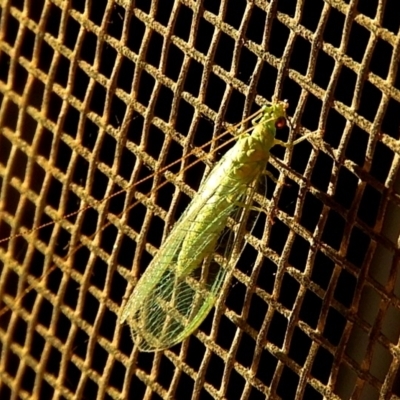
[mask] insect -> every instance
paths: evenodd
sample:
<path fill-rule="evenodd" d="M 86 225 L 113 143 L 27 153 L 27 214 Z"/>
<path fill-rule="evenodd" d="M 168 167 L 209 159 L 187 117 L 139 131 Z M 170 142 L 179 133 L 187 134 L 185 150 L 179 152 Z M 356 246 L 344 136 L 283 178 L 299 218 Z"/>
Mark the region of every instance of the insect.
<path fill-rule="evenodd" d="M 304 136 L 290 144 L 275 139 L 276 129 L 286 126 L 287 101 L 270 102 L 262 108 L 258 116 L 254 119 L 252 132 L 241 134 L 235 144 L 218 163 L 200 187 L 199 191 L 178 221 L 135 287 L 122 312 L 120 322 L 129 324 L 134 341 L 141 351 L 155 351 L 168 348 L 180 342 L 196 330 L 216 302 L 227 274 L 232 270 L 229 253 L 235 244 L 236 237 L 230 233 L 222 263 L 218 264 L 213 257 L 221 236 L 225 238 L 224 232 L 229 218 L 243 207 L 249 187 L 253 186 L 265 172 L 271 149 L 274 145 L 292 146 L 306 137 Z"/>

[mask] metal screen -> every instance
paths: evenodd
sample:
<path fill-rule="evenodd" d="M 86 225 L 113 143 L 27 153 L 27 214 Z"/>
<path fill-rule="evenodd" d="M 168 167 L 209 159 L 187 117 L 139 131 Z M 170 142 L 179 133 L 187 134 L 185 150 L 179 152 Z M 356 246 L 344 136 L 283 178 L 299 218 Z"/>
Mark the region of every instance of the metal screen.
<path fill-rule="evenodd" d="M 0 245 L 0 399 L 396 399 L 400 398 L 399 362 L 400 302 L 400 189 L 399 170 L 400 75 L 398 70 L 400 14 L 397 0 L 197 0 L 1 0 L 0 5 L 0 238 L 5 239 Z M 139 353 L 130 336 L 129 327 L 118 322 L 122 306 L 164 239 L 214 163 L 226 150 L 214 151 L 236 132 L 232 127 L 273 98 L 288 99 L 292 128 L 278 134 L 283 141 L 311 132 L 317 133 L 291 150 L 274 148 L 269 168 L 278 182 L 268 181 L 265 201 L 257 197 L 269 216 L 261 213 L 253 230 L 245 235 L 245 249 L 216 306 L 197 331 L 181 344 L 158 353 Z M 227 128 L 232 133 L 218 139 Z"/>

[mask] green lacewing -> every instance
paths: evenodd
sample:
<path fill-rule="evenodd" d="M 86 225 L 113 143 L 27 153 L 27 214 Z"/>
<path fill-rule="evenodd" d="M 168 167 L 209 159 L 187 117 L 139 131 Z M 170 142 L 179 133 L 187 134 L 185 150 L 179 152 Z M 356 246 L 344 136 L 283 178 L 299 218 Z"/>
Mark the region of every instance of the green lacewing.
<path fill-rule="evenodd" d="M 216 263 L 213 255 L 230 217 L 248 203 L 250 208 L 251 200 L 247 195 L 248 188 L 256 183 L 265 172 L 271 149 L 274 145 L 291 146 L 304 139 L 305 136 L 290 144 L 275 139 L 276 129 L 286 126 L 286 111 L 289 103 L 282 101 L 267 103 L 253 121 L 252 132 L 239 135 L 236 143 L 215 166 L 183 214 L 175 225 L 135 287 L 122 312 L 120 322 L 129 324 L 134 342 L 141 351 L 156 351 L 166 349 L 182 341 L 195 331 L 207 315 L 217 300 L 224 281 L 232 269 L 229 252 L 235 245 L 236 236 L 227 243 L 222 263 Z"/>

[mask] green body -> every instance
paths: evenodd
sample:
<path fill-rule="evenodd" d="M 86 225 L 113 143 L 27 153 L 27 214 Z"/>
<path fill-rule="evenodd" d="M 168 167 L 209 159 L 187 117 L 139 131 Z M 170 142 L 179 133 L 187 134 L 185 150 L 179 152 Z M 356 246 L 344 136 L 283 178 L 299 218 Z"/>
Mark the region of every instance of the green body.
<path fill-rule="evenodd" d="M 257 120 L 251 134 L 242 134 L 235 145 L 225 155 L 212 171 L 187 209 L 176 224 L 136 286 L 122 313 L 121 322 L 126 320 L 131 327 L 133 339 L 142 351 L 154 351 L 164 349 L 178 343 L 188 336 L 199 326 L 215 303 L 226 275 L 229 271 L 228 264 L 220 266 L 213 261 L 212 257 L 222 233 L 226 226 L 228 217 L 233 215 L 245 198 L 247 188 L 261 176 L 266 169 L 271 147 L 279 142 L 275 140 L 276 126 L 285 121 L 287 102 L 279 102 L 266 105 Z M 229 254 L 225 253 L 226 257 L 229 261 Z M 227 247 L 232 248 L 233 242 Z"/>

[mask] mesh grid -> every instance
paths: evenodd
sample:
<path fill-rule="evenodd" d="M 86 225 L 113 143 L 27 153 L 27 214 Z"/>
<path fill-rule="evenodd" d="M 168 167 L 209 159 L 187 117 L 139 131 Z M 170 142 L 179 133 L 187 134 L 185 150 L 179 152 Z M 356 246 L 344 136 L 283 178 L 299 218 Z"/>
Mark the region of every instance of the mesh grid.
<path fill-rule="evenodd" d="M 287 0 L 271 1 L 143 1 L 2 0 L 1 5 L 0 76 L 0 238 L 12 238 L 0 243 L 0 315 L 0 398 L 99 398 L 168 398 L 400 399 L 399 368 L 400 297 L 399 254 L 400 198 L 399 165 L 400 79 L 398 70 L 400 17 L 394 1 Z M 318 130 L 321 135 L 290 150 L 274 149 L 270 169 L 285 185 L 267 182 L 267 218 L 262 214 L 251 234 L 247 235 L 245 251 L 214 309 L 196 333 L 177 347 L 153 355 L 137 352 L 127 326 L 118 323 L 121 306 L 178 217 L 221 152 L 215 150 L 224 140 L 210 141 L 233 124 L 244 119 L 270 98 L 288 98 L 295 133 Z M 64 217 L 83 208 L 80 213 Z"/>

